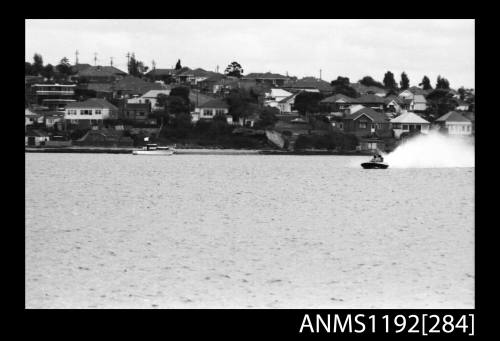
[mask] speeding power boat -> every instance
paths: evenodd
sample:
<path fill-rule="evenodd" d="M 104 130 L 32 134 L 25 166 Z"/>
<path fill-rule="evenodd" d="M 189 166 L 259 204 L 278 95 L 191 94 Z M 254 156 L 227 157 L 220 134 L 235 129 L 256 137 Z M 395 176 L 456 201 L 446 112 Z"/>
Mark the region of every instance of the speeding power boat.
<path fill-rule="evenodd" d="M 159 146 L 156 144 L 148 144 L 139 150 L 135 150 L 131 153 L 134 155 L 160 155 L 167 156 L 172 155 L 176 152 L 169 147 L 165 146 Z"/>
<path fill-rule="evenodd" d="M 365 162 L 360 165 L 365 169 L 384 169 L 388 168 L 388 164 L 384 162 L 382 156 L 379 155 L 375 155 L 369 162 Z"/>

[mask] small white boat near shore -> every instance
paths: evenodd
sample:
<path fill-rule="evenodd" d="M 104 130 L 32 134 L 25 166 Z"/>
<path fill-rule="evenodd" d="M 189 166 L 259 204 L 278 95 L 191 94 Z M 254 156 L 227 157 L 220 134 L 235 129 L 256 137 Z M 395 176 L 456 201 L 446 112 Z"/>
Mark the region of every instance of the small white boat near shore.
<path fill-rule="evenodd" d="M 158 146 L 157 144 L 148 144 L 140 150 L 136 150 L 132 151 L 133 156 L 134 155 L 151 155 L 168 156 L 172 155 L 176 152 L 175 151 L 169 147 Z"/>

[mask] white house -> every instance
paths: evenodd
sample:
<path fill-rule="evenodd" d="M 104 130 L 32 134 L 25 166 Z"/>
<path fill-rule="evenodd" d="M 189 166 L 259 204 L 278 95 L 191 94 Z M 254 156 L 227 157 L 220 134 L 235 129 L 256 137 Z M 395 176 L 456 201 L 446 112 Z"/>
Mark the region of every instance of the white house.
<path fill-rule="evenodd" d="M 132 98 L 127 100 L 127 103 L 145 103 L 150 102 L 151 104 L 151 110 L 153 111 L 158 110 L 162 109 L 161 108 L 157 106 L 157 98 L 159 94 L 163 94 L 167 96 L 170 94 L 171 89 L 166 89 L 164 90 L 150 90 L 146 92 L 146 93 L 139 97 Z"/>
<path fill-rule="evenodd" d="M 396 138 L 400 138 L 401 134 L 408 132 L 420 132 L 426 134 L 429 132 L 430 122 L 424 119 L 412 112 L 406 112 L 390 120 L 390 122 Z"/>
<path fill-rule="evenodd" d="M 424 95 L 420 93 L 414 93 L 419 90 L 416 90 L 413 92 L 409 89 L 407 89 L 403 91 L 398 95 L 398 98 L 405 101 L 407 105 L 406 109 L 419 112 L 421 111 L 425 111 L 427 108 L 427 101 Z"/>
<path fill-rule="evenodd" d="M 425 111 L 427 108 L 427 102 L 424 96 L 422 95 L 414 95 L 413 100 L 413 106 L 412 110 L 419 112 L 420 111 Z"/>
<path fill-rule="evenodd" d="M 43 116 L 41 115 L 39 115 L 27 108 L 25 108 L 25 127 L 29 126 L 27 125 L 32 125 L 36 122 L 39 123 L 43 123 Z"/>
<path fill-rule="evenodd" d="M 279 108 L 281 114 L 288 114 L 295 113 L 296 111 L 294 107 L 294 105 L 295 99 L 298 94 L 299 93 L 296 93 L 282 99 L 278 102 L 278 110 Z"/>
<path fill-rule="evenodd" d="M 292 93 L 282 89 L 278 88 L 271 88 L 270 92 L 266 93 L 265 92 L 264 105 L 267 106 L 279 108 L 279 102 L 284 99 L 291 96 L 293 94 Z"/>
<path fill-rule="evenodd" d="M 45 127 L 46 126 L 48 128 L 52 128 L 57 125 L 57 126 L 62 127 L 63 122 L 64 118 L 64 113 L 56 112 L 49 112 L 44 114 Z"/>
<path fill-rule="evenodd" d="M 435 124 L 439 126 L 441 129 L 446 131 L 449 135 L 464 136 L 472 135 L 472 122 L 467 118 L 458 112 L 454 111 L 450 111 L 450 112 L 442 116 L 435 121 Z"/>
<path fill-rule="evenodd" d="M 100 120 L 116 118 L 118 109 L 117 107 L 107 101 L 107 100 L 99 98 L 90 98 L 85 101 L 81 102 L 76 102 L 70 103 L 66 106 L 65 111 L 64 119 L 69 121 L 71 123 L 79 123 L 79 121 L 89 121 L 89 123 L 94 123 Z"/>
<path fill-rule="evenodd" d="M 196 106 L 194 112 L 191 113 L 192 117 L 192 121 L 195 122 L 202 119 L 207 119 L 211 120 L 217 115 L 225 115 L 227 123 L 232 123 L 232 117 L 229 118 L 229 105 L 225 101 L 217 99 L 213 99 L 198 106 Z"/>

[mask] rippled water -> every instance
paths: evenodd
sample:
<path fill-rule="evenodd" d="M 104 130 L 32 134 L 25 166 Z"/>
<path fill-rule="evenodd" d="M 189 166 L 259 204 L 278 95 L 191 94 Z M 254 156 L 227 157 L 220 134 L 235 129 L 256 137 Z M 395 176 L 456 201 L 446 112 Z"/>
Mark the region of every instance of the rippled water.
<path fill-rule="evenodd" d="M 364 170 L 356 165 L 367 158 L 339 156 L 179 155 L 160 157 L 102 154 L 28 154 L 26 160 L 26 307 L 31 308 L 407 308 L 473 308 L 474 301 L 474 168 L 451 168 Z"/>

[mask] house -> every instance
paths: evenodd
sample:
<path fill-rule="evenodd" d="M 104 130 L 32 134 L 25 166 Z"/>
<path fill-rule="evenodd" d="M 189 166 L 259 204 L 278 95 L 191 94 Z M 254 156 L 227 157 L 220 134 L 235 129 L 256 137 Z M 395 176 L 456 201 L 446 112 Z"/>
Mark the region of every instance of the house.
<path fill-rule="evenodd" d="M 163 81 L 163 82 L 167 81 L 172 80 L 175 75 L 176 71 L 175 69 L 159 69 L 155 68 L 145 74 L 145 77 L 151 80 L 152 81 Z"/>
<path fill-rule="evenodd" d="M 392 95 L 385 98 L 384 99 L 384 110 L 389 113 L 391 113 L 394 115 L 399 114 L 401 113 L 403 109 L 401 103 L 402 102 L 397 96 L 393 95 Z"/>
<path fill-rule="evenodd" d="M 167 89 L 167 86 L 157 83 L 145 81 L 137 77 L 131 76 L 127 76 L 115 82 L 112 87 L 116 98 L 132 98 L 135 96 L 141 96 L 151 90 L 163 90 Z"/>
<path fill-rule="evenodd" d="M 207 78 L 198 82 L 197 85 L 201 92 L 210 93 L 214 94 L 219 93 L 223 94 L 229 92 L 233 88 L 237 87 L 238 81 L 239 80 L 237 77 L 227 76 L 220 74 L 214 74 Z"/>
<path fill-rule="evenodd" d="M 373 94 L 379 97 L 384 97 L 386 96 L 388 91 L 385 89 L 375 86 L 366 86 L 360 83 L 350 83 L 349 86 L 355 90 L 355 91 L 361 95 Z"/>
<path fill-rule="evenodd" d="M 42 115 L 44 120 L 44 124 L 46 128 L 56 128 L 60 130 L 64 129 L 63 128 L 64 118 L 64 112 L 52 111 L 47 111 L 40 114 Z"/>
<path fill-rule="evenodd" d="M 124 106 L 121 111 L 121 118 L 130 120 L 139 121 L 145 121 L 149 119 L 149 115 L 151 112 L 151 103 L 147 102 L 143 103 L 134 103 L 126 102 Z M 153 122 L 157 122 L 154 119 Z"/>
<path fill-rule="evenodd" d="M 356 99 L 350 97 L 342 94 L 335 94 L 335 95 L 325 98 L 319 102 L 322 109 L 322 111 L 333 113 L 336 112 L 341 112 L 343 113 L 347 111 L 352 104 L 358 103 Z"/>
<path fill-rule="evenodd" d="M 375 110 L 380 111 L 384 111 L 385 99 L 377 95 L 373 94 L 366 94 L 364 95 L 359 96 L 361 97 L 356 98 L 356 103 Z"/>
<path fill-rule="evenodd" d="M 238 124 L 241 126 L 248 127 L 252 128 L 255 124 L 260 118 L 258 114 L 256 113 L 254 113 L 250 115 L 245 117 L 240 117 L 238 121 Z"/>
<path fill-rule="evenodd" d="M 475 135 L 475 113 L 471 111 L 460 112 L 466 118 L 470 120 L 472 124 L 472 135 Z"/>
<path fill-rule="evenodd" d="M 410 109 L 416 112 L 424 112 L 427 108 L 427 101 L 424 95 L 419 95 L 415 94 L 413 98 L 413 107 L 414 108 Z"/>
<path fill-rule="evenodd" d="M 189 69 L 175 75 L 175 79 L 180 83 L 188 84 L 192 85 L 196 85 L 200 82 L 207 79 L 208 78 L 215 75 L 221 75 L 215 72 L 207 71 L 201 68 L 198 68 L 193 70 Z"/>
<path fill-rule="evenodd" d="M 229 112 L 229 105 L 225 101 L 218 99 L 214 99 L 209 101 L 202 104 L 196 106 L 194 111 L 195 112 L 191 113 L 193 122 L 204 119 L 213 119 L 215 115 L 222 115 L 226 116 L 226 120 L 229 122 L 230 120 L 232 123 L 232 116 L 228 121 Z"/>
<path fill-rule="evenodd" d="M 312 77 L 305 77 L 298 80 L 287 80 L 283 86 L 283 89 L 293 92 L 304 91 L 319 92 L 327 96 L 332 94 L 333 89 L 330 83 L 323 80 Z"/>
<path fill-rule="evenodd" d="M 78 94 L 84 94 L 87 96 L 92 97 L 105 98 L 109 100 L 113 98 L 113 88 L 111 83 L 82 83 L 84 84 L 79 84 L 75 90 L 78 98 Z"/>
<path fill-rule="evenodd" d="M 45 145 L 46 142 L 49 141 L 49 136 L 46 132 L 41 130 L 33 129 L 34 130 L 29 130 L 25 135 L 25 145 L 28 146 L 41 146 Z"/>
<path fill-rule="evenodd" d="M 69 103 L 76 101 L 75 96 L 75 90 L 76 84 L 56 84 L 33 84 L 31 87 L 31 97 L 34 103 L 48 107 L 50 110 L 63 111 L 65 106 Z"/>
<path fill-rule="evenodd" d="M 79 64 L 81 63 L 73 65 L 70 68 L 72 73 L 77 74 L 82 71 L 91 67 L 91 65 L 89 64 L 83 63 Z"/>
<path fill-rule="evenodd" d="M 116 68 L 112 66 L 91 66 L 83 69 L 78 72 L 73 78 L 78 80 L 84 83 L 112 83 L 128 75 L 127 73 Z"/>
<path fill-rule="evenodd" d="M 150 90 L 143 94 L 142 96 L 133 98 L 127 100 L 127 103 L 150 103 L 151 105 L 151 111 L 155 111 L 163 109 L 162 108 L 158 106 L 157 100 L 158 96 L 158 95 L 162 94 L 166 96 L 169 96 L 172 87 L 169 85 L 165 85 L 166 89 L 160 90 Z"/>
<path fill-rule="evenodd" d="M 38 125 L 36 124 L 38 123 L 43 123 L 43 116 L 36 113 L 28 108 L 25 108 L 25 132 L 28 126 Z"/>
<path fill-rule="evenodd" d="M 265 93 L 264 101 L 264 105 L 266 106 L 273 107 L 279 107 L 279 102 L 284 99 L 291 96 L 293 94 L 289 92 L 280 88 L 271 88 L 270 91 Z"/>
<path fill-rule="evenodd" d="M 384 113 L 379 112 L 367 107 L 363 107 L 343 117 L 343 131 L 347 133 L 353 133 L 359 137 L 363 137 L 375 135 L 379 137 L 392 137 L 392 132 L 390 128 L 390 122 L 388 116 Z"/>
<path fill-rule="evenodd" d="M 464 101 L 460 100 L 458 102 L 458 106 L 454 109 L 457 111 L 462 111 L 464 112 L 469 111 L 470 107 L 470 104 Z"/>
<path fill-rule="evenodd" d="M 425 96 L 428 92 L 419 88 L 413 87 L 403 91 L 399 93 L 398 97 L 404 104 L 404 109 L 413 111 L 418 112 L 424 112 L 427 108 L 427 101 Z"/>
<path fill-rule="evenodd" d="M 294 107 L 295 100 L 296 96 L 300 93 L 294 93 L 296 94 L 291 94 L 291 95 L 282 99 L 278 102 L 278 109 L 280 110 L 280 114 L 284 114 L 289 115 L 296 114 L 297 112 Z"/>
<path fill-rule="evenodd" d="M 289 77 L 278 74 L 267 72 L 265 73 L 254 73 L 246 74 L 248 75 L 242 77 L 242 80 L 247 80 L 254 81 L 258 84 L 266 84 L 273 87 L 283 87 L 285 83 L 289 78 Z"/>
<path fill-rule="evenodd" d="M 71 103 L 66 106 L 64 118 L 67 122 L 67 123 L 88 126 L 100 123 L 105 119 L 113 119 L 117 118 L 118 108 L 104 99 L 96 98 L 91 98 L 84 101 Z"/>
<path fill-rule="evenodd" d="M 435 120 L 435 124 L 443 131 L 450 135 L 463 136 L 472 135 L 472 124 L 471 120 L 467 118 L 459 112 L 455 111 L 451 111 L 446 114 Z"/>
<path fill-rule="evenodd" d="M 207 102 L 214 100 L 215 98 L 201 93 L 201 92 L 194 90 L 193 90 L 189 92 L 189 99 L 190 103 L 192 103 L 195 108 L 199 107 Z"/>
<path fill-rule="evenodd" d="M 418 132 L 425 134 L 429 133 L 430 123 L 426 120 L 412 112 L 406 112 L 390 120 L 394 134 L 395 138 L 400 138 L 401 134 L 409 132 L 409 133 Z"/>

